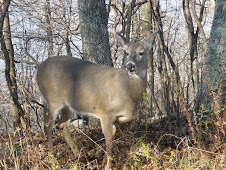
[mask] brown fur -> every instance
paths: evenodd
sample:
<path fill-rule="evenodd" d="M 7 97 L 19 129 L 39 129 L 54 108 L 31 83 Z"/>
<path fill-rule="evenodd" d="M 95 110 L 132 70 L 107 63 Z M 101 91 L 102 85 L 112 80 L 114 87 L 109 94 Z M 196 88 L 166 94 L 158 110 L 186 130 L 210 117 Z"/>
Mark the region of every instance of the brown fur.
<path fill-rule="evenodd" d="M 59 128 L 68 144 L 69 144 L 75 155 L 79 152 L 67 130 L 68 121 L 72 118 L 71 109 L 80 114 L 94 115 L 100 119 L 102 130 L 104 134 L 107 145 L 106 150 L 107 150 L 108 158 L 106 169 L 111 169 L 112 143 L 116 130 L 114 123 L 125 123 L 134 119 L 134 112 L 138 104 L 142 98 L 142 95 L 146 88 L 147 84 L 147 77 L 146 73 L 148 65 L 147 54 L 149 49 L 152 48 L 157 32 L 140 43 L 134 43 L 130 42 L 120 35 L 117 35 L 119 43 L 128 53 L 127 62 L 133 62 L 137 74 L 129 74 L 127 70 L 102 65 L 98 65 L 72 57 L 64 56 L 51 57 L 38 66 L 37 80 L 40 90 L 48 104 L 49 113 L 45 119 L 45 128 L 49 142 L 50 147 L 50 151 L 53 151 L 52 136 L 52 127 L 57 114 L 61 111 L 61 117 L 59 121 Z"/>

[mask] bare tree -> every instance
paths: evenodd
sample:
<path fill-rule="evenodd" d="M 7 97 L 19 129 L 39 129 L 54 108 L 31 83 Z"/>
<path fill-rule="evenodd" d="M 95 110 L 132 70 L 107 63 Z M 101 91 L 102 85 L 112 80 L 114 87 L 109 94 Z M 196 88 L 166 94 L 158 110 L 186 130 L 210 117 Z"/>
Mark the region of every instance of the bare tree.
<path fill-rule="evenodd" d="M 146 3 L 141 6 L 141 10 L 142 28 L 142 32 L 144 37 L 147 36 L 153 32 L 153 25 L 154 25 L 152 13 L 152 9 L 150 0 L 148 0 Z M 151 106 L 152 108 L 152 101 L 153 103 L 155 108 L 159 116 L 161 116 L 161 112 L 158 104 L 156 99 L 154 95 L 154 61 L 153 50 L 152 48 L 149 52 L 148 57 L 149 65 L 148 74 L 148 78 L 150 87 L 150 91 L 149 92 L 151 95 L 150 108 Z M 153 109 L 151 108 L 150 113 L 150 115 L 153 115 L 152 111 Z"/>
<path fill-rule="evenodd" d="M 10 0 L 1 0 L 0 3 L 1 16 L 0 21 L 0 30 L 1 44 L 1 48 L 4 54 L 5 60 L 5 75 L 9 91 L 10 91 L 11 102 L 11 106 L 13 119 L 14 126 L 17 126 L 20 122 L 20 117 L 24 115 L 24 112 L 18 99 L 17 86 L 16 76 L 14 60 L 14 51 L 11 38 L 11 34 L 10 27 L 8 9 L 10 4 Z"/>
<path fill-rule="evenodd" d="M 51 16 L 50 1 L 51 0 L 46 0 L 45 5 L 45 11 L 46 25 L 46 29 L 48 44 L 48 57 L 51 57 L 53 54 L 53 36 L 52 29 L 51 20 L 52 22 Z"/>
<path fill-rule="evenodd" d="M 200 10 L 199 17 L 197 15 L 195 5 L 196 1 L 194 0 L 193 0 L 192 4 L 191 3 L 189 0 L 183 0 L 183 9 L 185 20 L 187 24 L 187 28 L 189 43 L 190 54 L 191 66 L 191 75 L 194 89 L 195 95 L 198 91 L 199 79 L 199 69 L 198 56 L 198 52 L 197 47 L 198 49 L 198 41 L 200 31 L 203 38 L 205 46 L 205 52 L 207 47 L 207 42 L 205 34 L 201 23 L 203 18 L 204 11 L 205 5 L 206 0 L 203 0 Z M 193 12 L 194 19 L 197 25 L 197 26 L 196 30 L 195 28 L 190 10 L 191 10 L 192 8 L 192 14 Z M 191 6 L 192 5 L 191 9 L 190 8 L 190 4 Z"/>
<path fill-rule="evenodd" d="M 172 56 L 169 51 L 168 45 L 166 44 L 164 39 L 163 24 L 160 13 L 160 6 L 159 1 L 153 0 L 151 3 L 153 14 L 155 21 L 156 26 L 159 31 L 160 39 L 159 48 L 160 46 L 159 54 L 158 71 L 160 75 L 160 77 L 162 92 L 161 92 L 163 96 L 161 100 L 162 102 L 163 100 L 164 108 L 164 113 L 166 113 L 169 115 L 173 112 L 177 112 L 178 115 L 179 113 L 179 98 L 181 95 L 183 99 L 185 97 L 184 96 L 182 88 L 181 78 L 179 73 L 179 69 L 177 65 L 175 63 Z M 168 90 L 170 89 L 171 81 L 172 81 L 169 76 L 170 71 L 168 69 L 167 64 L 168 62 L 172 69 L 173 70 L 176 81 L 172 82 L 178 87 L 175 89 L 176 93 L 176 102 L 174 95 L 173 90 Z"/>

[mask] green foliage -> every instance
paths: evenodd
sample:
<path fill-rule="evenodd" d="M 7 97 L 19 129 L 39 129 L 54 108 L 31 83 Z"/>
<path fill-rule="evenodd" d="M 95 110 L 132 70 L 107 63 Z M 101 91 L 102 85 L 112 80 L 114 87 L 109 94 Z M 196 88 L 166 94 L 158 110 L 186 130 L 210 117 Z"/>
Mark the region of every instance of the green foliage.
<path fill-rule="evenodd" d="M 78 170 L 78 167 L 76 165 L 72 164 L 68 165 L 70 166 L 70 170 Z"/>
<path fill-rule="evenodd" d="M 207 130 L 206 132 L 205 128 L 206 127 L 208 122 L 208 118 L 206 114 L 207 112 L 208 114 L 208 110 L 205 110 L 204 105 L 205 104 L 201 104 L 201 108 L 199 112 L 198 112 L 196 116 L 197 122 L 197 126 L 198 124 L 200 131 L 201 129 L 201 133 L 206 134 L 207 134 Z"/>
<path fill-rule="evenodd" d="M 56 157 L 55 158 L 53 154 L 49 152 L 48 154 L 49 158 L 49 162 L 50 164 L 52 169 L 55 170 L 59 169 L 59 163 Z"/>
<path fill-rule="evenodd" d="M 169 160 L 168 161 L 172 163 L 175 162 L 176 153 L 175 150 L 171 150 L 170 153 L 170 155 L 165 155 L 165 158 Z"/>
<path fill-rule="evenodd" d="M 197 113 L 197 117 L 199 121 L 198 124 L 200 126 L 204 126 L 202 125 L 206 126 L 207 122 L 208 121 L 204 121 L 207 119 L 207 115 L 204 115 L 209 111 L 204 109 L 204 104 L 201 104 L 201 108 L 199 112 Z"/>

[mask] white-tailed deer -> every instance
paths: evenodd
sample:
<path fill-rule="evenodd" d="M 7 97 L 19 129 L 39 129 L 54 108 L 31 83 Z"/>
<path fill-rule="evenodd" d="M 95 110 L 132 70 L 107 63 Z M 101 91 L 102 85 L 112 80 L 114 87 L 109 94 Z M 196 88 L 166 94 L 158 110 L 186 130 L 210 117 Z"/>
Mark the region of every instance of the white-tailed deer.
<path fill-rule="evenodd" d="M 135 43 L 131 42 L 122 36 L 117 34 L 118 44 L 126 51 L 127 59 L 126 69 L 120 68 L 115 68 L 103 65 L 98 65 L 79 59 L 73 57 L 63 56 L 51 57 L 38 66 L 37 77 L 37 81 L 40 91 L 48 105 L 48 114 L 45 118 L 45 130 L 49 141 L 50 151 L 53 151 L 52 134 L 52 127 L 56 118 L 60 113 L 58 127 L 62 133 L 66 141 L 70 146 L 74 154 L 78 154 L 79 151 L 67 130 L 68 121 L 72 118 L 72 111 L 83 116 L 92 116 L 100 119 L 102 130 L 105 137 L 108 159 L 106 169 L 111 169 L 112 143 L 116 130 L 115 123 L 125 123 L 133 120 L 135 111 L 142 98 L 143 93 L 146 89 L 147 85 L 147 75 L 148 61 L 147 54 L 154 44 L 157 31 L 139 43 Z"/>

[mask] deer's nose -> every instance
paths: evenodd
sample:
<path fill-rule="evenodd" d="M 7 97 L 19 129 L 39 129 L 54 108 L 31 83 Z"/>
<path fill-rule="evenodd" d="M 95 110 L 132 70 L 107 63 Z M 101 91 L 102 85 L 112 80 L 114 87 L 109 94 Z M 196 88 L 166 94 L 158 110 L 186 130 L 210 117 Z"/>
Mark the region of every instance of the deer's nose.
<path fill-rule="evenodd" d="M 128 62 L 126 65 L 126 69 L 130 71 L 135 71 L 135 66 L 136 68 L 135 63 L 131 62 Z"/>

